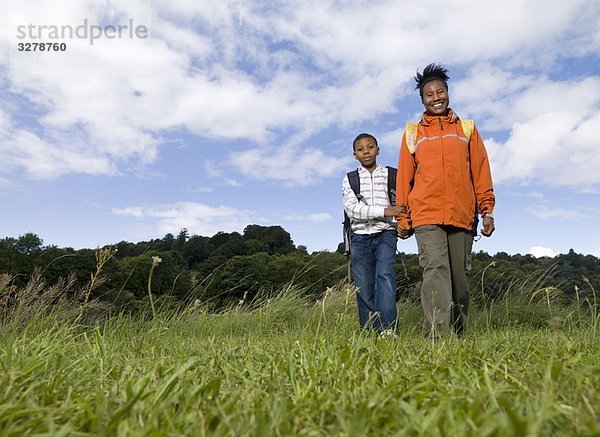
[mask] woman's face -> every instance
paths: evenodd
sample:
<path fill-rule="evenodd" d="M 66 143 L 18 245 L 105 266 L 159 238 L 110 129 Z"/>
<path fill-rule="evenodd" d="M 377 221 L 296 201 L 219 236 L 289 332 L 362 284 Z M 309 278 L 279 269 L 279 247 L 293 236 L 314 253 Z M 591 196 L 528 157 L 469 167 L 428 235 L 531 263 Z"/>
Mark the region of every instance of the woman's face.
<path fill-rule="evenodd" d="M 423 104 L 428 115 L 445 115 L 449 105 L 449 96 L 444 82 L 440 80 L 432 80 L 423 86 Z"/>

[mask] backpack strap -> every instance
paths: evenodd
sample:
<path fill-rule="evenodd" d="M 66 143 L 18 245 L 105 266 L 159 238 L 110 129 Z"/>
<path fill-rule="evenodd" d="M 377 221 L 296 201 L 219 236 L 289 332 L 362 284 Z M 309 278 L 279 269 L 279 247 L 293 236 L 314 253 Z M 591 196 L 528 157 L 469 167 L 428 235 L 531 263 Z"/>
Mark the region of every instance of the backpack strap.
<path fill-rule="evenodd" d="M 391 205 L 394 206 L 396 202 L 396 187 L 397 169 L 393 167 L 386 166 L 388 171 L 388 195 Z"/>
<path fill-rule="evenodd" d="M 351 221 L 349 217 L 344 210 L 344 224 L 343 228 L 344 246 L 344 251 L 343 255 L 348 256 L 350 255 L 351 247 L 351 238 L 352 232 L 351 225 Z M 358 169 L 347 173 L 348 180 L 351 188 L 360 202 L 362 196 L 360 193 L 360 179 Z"/>
<path fill-rule="evenodd" d="M 417 135 L 418 123 L 406 123 L 405 133 L 406 143 L 408 147 L 409 152 L 413 155 L 416 151 L 417 147 Z"/>
<path fill-rule="evenodd" d="M 474 121 L 472 120 L 464 120 L 460 119 L 462 129 L 464 134 L 467 139 L 467 142 L 469 142 L 471 138 L 472 133 L 474 129 Z"/>
<path fill-rule="evenodd" d="M 357 197 L 360 201 L 360 179 L 358 169 L 355 170 L 347 173 L 347 175 L 349 182 L 351 188 Z"/>
<path fill-rule="evenodd" d="M 474 120 L 465 119 L 465 120 L 461 119 L 460 121 L 463 132 L 467 140 L 467 143 L 469 143 L 474 129 Z M 478 208 L 477 200 L 475 203 L 474 219 L 472 229 L 472 234 L 475 238 L 478 233 L 478 225 L 479 221 Z M 473 179 L 471 173 L 471 180 Z"/>

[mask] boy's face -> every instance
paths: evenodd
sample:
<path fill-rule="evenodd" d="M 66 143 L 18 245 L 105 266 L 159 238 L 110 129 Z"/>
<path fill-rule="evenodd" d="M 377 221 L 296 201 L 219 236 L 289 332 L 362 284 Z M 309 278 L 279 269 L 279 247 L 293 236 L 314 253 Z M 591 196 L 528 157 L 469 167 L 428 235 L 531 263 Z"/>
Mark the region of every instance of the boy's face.
<path fill-rule="evenodd" d="M 354 157 L 360 162 L 362 166 L 366 168 L 370 168 L 376 165 L 376 157 L 379 153 L 379 147 L 375 143 L 372 138 L 363 138 L 356 141 L 354 145 Z"/>
<path fill-rule="evenodd" d="M 444 82 L 440 80 L 432 80 L 423 86 L 423 97 L 422 101 L 426 111 L 430 115 L 445 115 L 449 105 L 449 96 Z"/>

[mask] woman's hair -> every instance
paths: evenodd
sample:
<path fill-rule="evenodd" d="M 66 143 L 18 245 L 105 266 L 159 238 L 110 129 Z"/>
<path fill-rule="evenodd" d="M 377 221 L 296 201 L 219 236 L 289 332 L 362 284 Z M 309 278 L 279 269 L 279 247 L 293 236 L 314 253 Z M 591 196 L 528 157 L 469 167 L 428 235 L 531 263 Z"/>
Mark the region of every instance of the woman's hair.
<path fill-rule="evenodd" d="M 439 64 L 431 63 L 425 67 L 422 74 L 417 71 L 416 75 L 414 78 L 417 84 L 416 87 L 419 91 L 421 98 L 423 97 L 422 92 L 424 85 L 429 82 L 433 80 L 441 80 L 444 84 L 447 91 L 448 89 L 447 80 L 449 80 L 448 71 L 443 65 Z"/>

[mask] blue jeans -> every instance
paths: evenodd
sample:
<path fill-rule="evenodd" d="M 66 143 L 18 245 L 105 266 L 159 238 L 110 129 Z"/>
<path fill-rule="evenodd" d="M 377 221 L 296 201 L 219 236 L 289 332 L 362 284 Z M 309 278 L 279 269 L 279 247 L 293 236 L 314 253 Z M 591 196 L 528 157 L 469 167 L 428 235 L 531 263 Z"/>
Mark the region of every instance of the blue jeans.
<path fill-rule="evenodd" d="M 351 241 L 351 257 L 355 284 L 358 289 L 357 298 L 360 327 L 371 326 L 378 332 L 387 329 L 395 329 L 397 321 L 396 294 L 396 277 L 394 266 L 397 243 L 397 237 L 395 229 L 368 235 L 353 234 Z"/>

